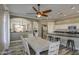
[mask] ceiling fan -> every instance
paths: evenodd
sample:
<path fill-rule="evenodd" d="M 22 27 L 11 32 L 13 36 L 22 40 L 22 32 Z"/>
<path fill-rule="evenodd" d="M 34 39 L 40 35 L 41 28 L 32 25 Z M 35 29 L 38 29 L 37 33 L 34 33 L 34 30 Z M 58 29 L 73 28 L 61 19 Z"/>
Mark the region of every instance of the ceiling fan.
<path fill-rule="evenodd" d="M 36 9 L 34 6 L 32 7 L 33 9 L 36 13 L 35 13 L 37 17 L 42 17 L 40 16 L 48 17 L 48 14 L 46 14 L 52 11 L 51 9 L 50 9 L 42 11 L 40 9 L 40 4 L 37 4 L 38 8 Z M 32 14 L 34 13 L 30 13 L 28 14 Z"/>

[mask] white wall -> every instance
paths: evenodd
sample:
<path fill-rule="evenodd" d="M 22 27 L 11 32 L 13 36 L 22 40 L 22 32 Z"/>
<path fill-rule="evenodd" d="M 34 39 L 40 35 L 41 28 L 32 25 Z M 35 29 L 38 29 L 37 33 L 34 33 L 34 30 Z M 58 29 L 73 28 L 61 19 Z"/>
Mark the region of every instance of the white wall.
<path fill-rule="evenodd" d="M 54 29 L 54 22 L 48 22 L 47 26 L 48 24 L 48 33 L 53 33 Z"/>
<path fill-rule="evenodd" d="M 67 24 L 55 25 L 55 29 L 68 29 L 68 26 L 75 26 L 73 25 L 77 26 L 78 30 L 79 28 L 79 23 L 72 23 L 74 24 L 70 23 L 72 24 Z"/>
<path fill-rule="evenodd" d="M 79 29 L 79 18 L 72 18 L 74 19 L 69 19 L 61 21 L 56 22 L 55 29 L 55 30 L 58 29 L 66 29 L 67 31 L 68 27 L 69 26 L 73 25 L 77 26 L 77 29 Z"/>
<path fill-rule="evenodd" d="M 38 22 L 33 21 L 33 28 L 34 30 L 38 30 Z"/>

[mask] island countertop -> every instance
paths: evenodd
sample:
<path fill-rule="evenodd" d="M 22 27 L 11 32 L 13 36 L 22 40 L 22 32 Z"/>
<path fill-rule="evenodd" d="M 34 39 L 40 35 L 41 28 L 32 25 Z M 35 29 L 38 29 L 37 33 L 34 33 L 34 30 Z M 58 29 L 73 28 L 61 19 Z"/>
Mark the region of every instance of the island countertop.
<path fill-rule="evenodd" d="M 61 33 L 48 33 L 48 35 L 53 35 L 66 37 L 70 37 L 79 38 L 79 34 L 73 34 Z"/>

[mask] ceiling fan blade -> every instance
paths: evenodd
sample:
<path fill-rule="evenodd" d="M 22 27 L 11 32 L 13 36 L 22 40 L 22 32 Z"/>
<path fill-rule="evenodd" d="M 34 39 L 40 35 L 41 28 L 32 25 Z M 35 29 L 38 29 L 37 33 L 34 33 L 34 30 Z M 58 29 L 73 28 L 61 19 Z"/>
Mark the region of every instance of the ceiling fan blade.
<path fill-rule="evenodd" d="M 43 16 L 48 17 L 48 15 L 44 14 L 40 15 Z"/>
<path fill-rule="evenodd" d="M 37 12 L 38 11 L 35 7 L 31 7 Z"/>
<path fill-rule="evenodd" d="M 47 13 L 53 11 L 50 9 L 48 10 L 42 11 L 43 13 Z"/>

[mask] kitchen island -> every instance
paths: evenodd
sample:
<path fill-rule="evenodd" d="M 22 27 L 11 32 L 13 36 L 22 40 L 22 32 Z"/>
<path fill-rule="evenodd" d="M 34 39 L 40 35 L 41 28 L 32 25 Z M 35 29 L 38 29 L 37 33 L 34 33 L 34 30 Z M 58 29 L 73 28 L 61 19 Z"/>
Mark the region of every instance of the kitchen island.
<path fill-rule="evenodd" d="M 65 46 L 66 46 L 67 42 L 67 40 L 74 40 L 75 45 L 75 49 L 78 50 L 79 50 L 79 33 L 75 33 L 65 32 L 62 33 L 58 32 L 60 33 L 55 32 L 53 33 L 48 33 L 48 36 L 52 36 L 54 38 L 58 37 L 59 39 L 60 37 L 61 44 Z"/>

